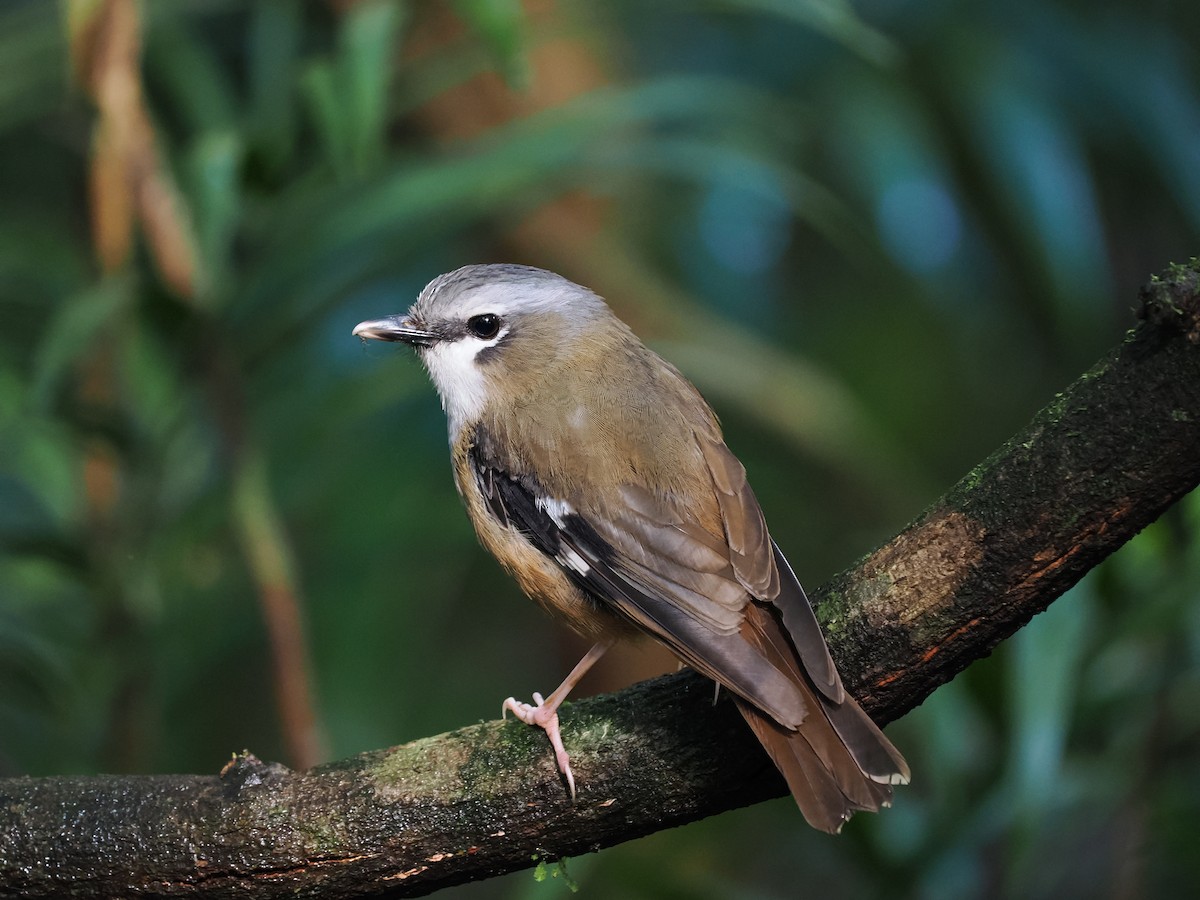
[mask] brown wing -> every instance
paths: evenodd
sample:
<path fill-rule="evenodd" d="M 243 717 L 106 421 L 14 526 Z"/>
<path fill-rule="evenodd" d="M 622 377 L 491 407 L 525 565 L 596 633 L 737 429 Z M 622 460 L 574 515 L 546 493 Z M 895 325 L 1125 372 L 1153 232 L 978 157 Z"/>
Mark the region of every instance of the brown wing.
<path fill-rule="evenodd" d="M 705 461 L 711 473 L 724 524 L 731 562 L 739 580 L 755 598 L 773 603 L 780 611 L 784 624 L 812 682 L 828 700 L 840 703 L 844 696 L 844 689 L 809 602 L 798 580 L 768 534 L 761 509 L 747 481 L 744 468 L 723 442 L 701 437 L 700 442 Z"/>
<path fill-rule="evenodd" d="M 786 780 L 790 790 L 809 824 L 826 831 L 837 832 L 855 810 L 875 811 L 890 804 L 893 783 L 907 783 L 910 773 L 901 755 L 848 694 L 839 704 L 816 692 L 801 668 L 798 656 L 786 634 L 777 611 L 765 605 L 754 604 L 748 608 L 742 631 L 744 638 L 773 663 L 789 673 L 816 713 L 808 717 L 797 730 L 788 730 L 758 708 L 739 697 L 738 708 Z"/>
<path fill-rule="evenodd" d="M 748 596 L 734 576 L 728 558 L 720 553 L 723 540 L 685 523 L 663 521 L 663 515 L 649 515 L 654 508 L 648 496 L 630 488 L 630 504 L 603 518 L 578 511 L 570 501 L 548 495 L 537 481 L 507 472 L 502 462 L 477 444 L 469 458 L 488 512 L 502 525 L 517 529 L 535 548 L 558 563 L 564 575 L 597 604 L 665 643 L 686 663 L 761 708 L 786 727 L 795 728 L 810 711 L 803 694 L 782 671 L 771 665 L 740 633 Z"/>
<path fill-rule="evenodd" d="M 713 477 L 713 488 L 725 534 L 716 536 L 644 488 L 627 485 L 620 490 L 621 504 L 607 504 L 604 516 L 589 509 L 577 498 L 551 498 L 530 477 L 514 478 L 476 448 L 472 459 L 491 513 L 506 525 L 518 528 L 537 549 L 556 560 L 571 581 L 597 602 L 662 641 L 686 663 L 731 690 L 739 699 L 739 708 L 785 778 L 807 820 L 816 827 L 835 832 L 855 809 L 877 809 L 891 798 L 891 784 L 908 780 L 908 769 L 899 753 L 844 690 L 804 592 L 770 536 L 740 465 L 723 445 L 710 441 L 702 448 Z"/>
<path fill-rule="evenodd" d="M 719 538 L 674 512 L 643 488 L 624 488 L 625 510 L 599 532 L 617 554 L 609 564 L 643 590 L 620 605 L 626 614 L 645 615 L 647 604 L 671 609 L 673 621 L 699 621 L 724 633 L 735 619 L 741 641 L 754 651 L 756 672 L 784 675 L 802 699 L 801 707 L 810 715 L 790 721 L 756 700 L 728 678 L 724 659 L 710 657 L 707 646 L 692 644 L 679 648 L 679 632 L 665 639 L 686 662 L 738 694 L 738 707 L 783 775 L 807 820 L 820 829 L 836 832 L 856 809 L 877 810 L 891 800 L 892 784 L 908 781 L 909 770 L 901 755 L 844 689 L 811 606 L 792 569 L 770 537 L 759 506 L 747 482 L 743 467 L 722 442 L 698 435 L 720 511 L 725 534 Z"/>
<path fill-rule="evenodd" d="M 768 535 L 761 510 L 747 482 L 744 468 L 722 442 L 699 438 L 716 489 L 733 564 L 740 581 L 753 596 L 772 605 L 752 603 L 746 607 L 741 632 L 745 640 L 801 688 L 810 707 L 819 711 L 793 732 L 742 699 L 738 707 L 786 779 L 807 820 L 816 827 L 836 832 L 855 809 L 877 810 L 890 801 L 892 784 L 909 781 L 909 770 L 901 754 L 845 691 L 808 599 L 786 559 Z"/>

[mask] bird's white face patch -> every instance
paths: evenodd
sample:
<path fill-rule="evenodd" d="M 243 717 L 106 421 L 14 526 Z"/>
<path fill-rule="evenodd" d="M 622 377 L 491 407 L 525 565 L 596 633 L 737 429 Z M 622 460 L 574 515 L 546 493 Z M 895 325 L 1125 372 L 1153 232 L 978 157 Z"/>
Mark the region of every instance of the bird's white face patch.
<path fill-rule="evenodd" d="M 485 340 L 473 335 L 462 336 L 456 341 L 439 341 L 432 346 L 421 349 L 421 358 L 442 401 L 442 406 L 450 423 L 450 439 L 454 440 L 462 426 L 478 418 L 487 400 L 487 382 L 476 358 L 482 351 L 499 343 L 510 330 L 502 327 L 496 335 Z"/>
<path fill-rule="evenodd" d="M 421 350 L 421 358 L 437 390 L 448 419 L 451 441 L 464 424 L 474 421 L 481 413 L 486 403 L 488 386 L 485 375 L 477 360 L 479 353 L 499 343 L 507 334 L 509 329 L 505 326 L 494 337 L 485 340 L 470 335 L 451 341 L 441 341 Z"/>

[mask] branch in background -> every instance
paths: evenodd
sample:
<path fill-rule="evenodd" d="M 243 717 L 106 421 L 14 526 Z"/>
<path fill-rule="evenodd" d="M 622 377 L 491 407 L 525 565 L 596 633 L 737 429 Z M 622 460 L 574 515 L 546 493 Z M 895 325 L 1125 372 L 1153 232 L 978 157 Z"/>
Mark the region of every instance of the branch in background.
<path fill-rule="evenodd" d="M 242 755 L 219 776 L 25 778 L 0 781 L 0 896 L 202 895 L 207 897 L 412 896 L 533 865 L 534 859 L 579 854 L 784 793 L 783 784 L 727 700 L 712 706 L 710 683 L 687 671 L 572 704 L 565 711 L 565 734 L 580 788 L 576 804 L 568 799 L 541 734 L 518 723 L 490 722 L 298 773 Z M 1200 481 L 1200 262 L 1154 282 L 1144 293 L 1141 326 L 898 537 L 812 595 L 847 684 L 880 722 L 901 715 L 1021 626 Z"/>
<path fill-rule="evenodd" d="M 72 65 L 78 81 L 95 103 L 97 114 L 91 156 L 90 191 L 93 244 L 103 269 L 108 273 L 126 266 L 132 251 L 136 221 L 162 282 L 202 317 L 205 273 L 199 262 L 190 213 L 159 150 L 142 86 L 140 5 L 131 0 L 72 0 L 68 7 Z M 219 343 L 209 347 L 208 390 L 233 469 L 234 516 L 260 604 L 270 646 L 280 726 L 290 762 L 305 768 L 324 758 L 318 721 L 312 701 L 302 605 L 291 549 L 270 493 L 264 464 L 249 444 L 240 417 L 243 393 L 241 382 Z M 93 450 L 85 461 L 85 480 L 94 518 L 102 519 L 114 505 L 118 475 L 109 454 Z M 104 402 L 115 401 L 109 362 L 113 349 L 105 345 L 93 359 L 84 388 Z"/>
<path fill-rule="evenodd" d="M 233 509 L 241 546 L 258 592 L 271 649 L 273 678 L 282 732 L 289 759 L 300 768 L 307 768 L 326 758 L 324 742 L 312 701 L 306 636 L 293 555 L 271 495 L 265 466 L 259 456 L 245 447 L 234 464 Z"/>
<path fill-rule="evenodd" d="M 931 692 L 987 653 L 1200 483 L 1200 259 L 1172 268 L 1141 292 L 1140 326 L 1119 346 L 1036 415 L 1030 425 L 986 459 L 896 538 L 823 588 L 818 613 L 833 637 L 840 659 L 865 678 L 857 693 L 869 709 L 887 709 L 889 718 L 919 705 Z M 877 656 L 880 645 L 890 648 L 883 666 Z"/>

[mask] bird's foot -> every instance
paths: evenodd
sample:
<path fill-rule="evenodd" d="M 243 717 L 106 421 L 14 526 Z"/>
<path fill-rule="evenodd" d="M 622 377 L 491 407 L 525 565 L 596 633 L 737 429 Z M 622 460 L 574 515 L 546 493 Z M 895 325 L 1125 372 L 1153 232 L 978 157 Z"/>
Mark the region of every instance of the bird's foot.
<path fill-rule="evenodd" d="M 526 724 L 538 727 L 544 730 L 554 750 L 558 768 L 566 780 L 572 801 L 576 796 L 575 784 L 569 758 L 562 741 L 556 704 L 552 706 L 546 704 L 541 694 L 535 692 L 532 696 L 534 701 L 533 705 L 519 701 L 511 697 L 505 700 L 502 707 L 502 714 L 505 718 L 510 711 L 519 719 Z"/>

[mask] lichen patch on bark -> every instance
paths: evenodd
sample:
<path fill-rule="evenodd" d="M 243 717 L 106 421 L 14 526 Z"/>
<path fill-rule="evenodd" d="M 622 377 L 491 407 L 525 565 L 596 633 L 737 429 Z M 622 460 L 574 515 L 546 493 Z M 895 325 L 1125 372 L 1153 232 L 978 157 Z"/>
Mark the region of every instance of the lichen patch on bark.
<path fill-rule="evenodd" d="M 857 598 L 860 611 L 872 628 L 898 624 L 907 625 L 923 620 L 952 604 L 957 590 L 972 573 L 983 556 L 986 531 L 980 523 L 956 510 L 942 508 L 931 512 L 921 521 L 867 559 L 862 569 L 867 578 L 861 583 Z"/>

